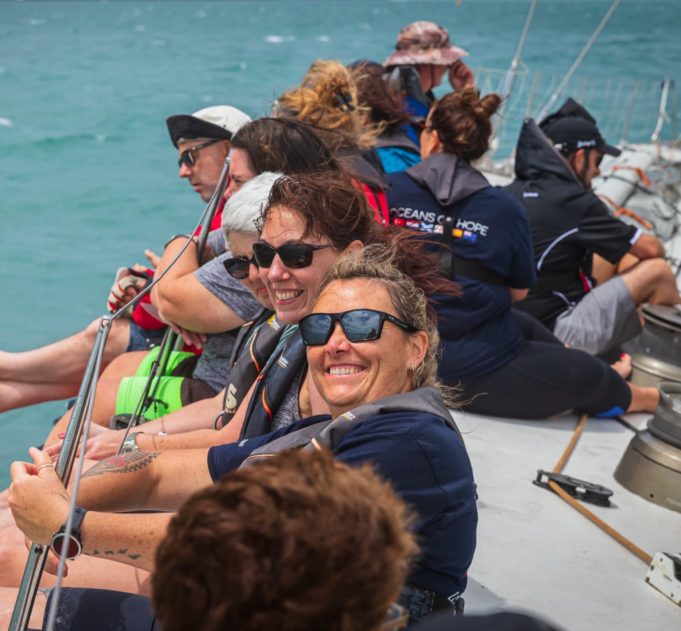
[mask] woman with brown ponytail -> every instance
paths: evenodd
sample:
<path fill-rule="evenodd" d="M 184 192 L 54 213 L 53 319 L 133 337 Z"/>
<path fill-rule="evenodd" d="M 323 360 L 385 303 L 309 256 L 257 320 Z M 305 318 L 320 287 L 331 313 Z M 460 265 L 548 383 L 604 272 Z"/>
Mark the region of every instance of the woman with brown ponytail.
<path fill-rule="evenodd" d="M 490 120 L 501 102 L 494 93 L 481 98 L 474 87 L 447 95 L 433 105 L 421 135 L 422 162 L 404 172 L 389 175 L 393 187 L 387 192 L 392 224 L 423 233 L 430 241 L 443 241 L 448 247 L 443 258 L 444 271 L 462 287 L 462 296 L 440 301 L 437 307 L 442 347 L 439 374 L 444 383 L 462 385 L 464 407 L 475 413 L 538 420 L 567 410 L 576 409 L 603 416 L 654 409 L 648 389 L 630 385 L 605 363 L 581 351 L 568 349 L 535 320 L 511 309 L 512 302 L 522 299 L 536 282 L 528 221 L 523 207 L 505 191 L 493 187 L 470 163 L 481 158 L 487 150 L 492 129 Z"/>

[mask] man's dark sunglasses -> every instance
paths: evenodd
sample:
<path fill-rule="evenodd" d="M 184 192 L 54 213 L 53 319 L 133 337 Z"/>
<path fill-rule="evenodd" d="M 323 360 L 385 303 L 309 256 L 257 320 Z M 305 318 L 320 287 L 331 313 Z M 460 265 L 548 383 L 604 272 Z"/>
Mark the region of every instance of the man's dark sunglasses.
<path fill-rule="evenodd" d="M 411 333 L 415 333 L 418 329 L 385 312 L 369 309 L 358 309 L 339 313 L 314 313 L 303 318 L 299 324 L 299 329 L 305 346 L 318 346 L 326 344 L 330 338 L 336 322 L 339 322 L 347 340 L 354 343 L 376 340 L 381 337 L 383 325 L 386 320 Z"/>
<path fill-rule="evenodd" d="M 311 265 L 313 258 L 313 253 L 318 250 L 333 247 L 329 244 L 325 245 L 315 245 L 304 243 L 288 243 L 276 248 L 264 242 L 255 242 L 253 245 L 253 254 L 257 265 L 261 268 L 267 268 L 271 267 L 274 256 L 278 254 L 282 262 L 286 267 L 293 268 L 304 268 Z"/>
<path fill-rule="evenodd" d="M 217 143 L 220 139 L 214 139 L 198 144 L 187 149 L 181 152 L 178 161 L 178 166 L 180 167 L 184 164 L 187 166 L 194 166 L 196 162 L 196 157 L 195 159 L 194 153 L 199 151 L 209 146 Z"/>
<path fill-rule="evenodd" d="M 247 278 L 249 274 L 249 270 L 251 263 L 257 267 L 254 256 L 250 259 L 244 256 L 238 256 L 223 261 L 224 268 L 232 277 L 238 280 L 243 280 Z"/>

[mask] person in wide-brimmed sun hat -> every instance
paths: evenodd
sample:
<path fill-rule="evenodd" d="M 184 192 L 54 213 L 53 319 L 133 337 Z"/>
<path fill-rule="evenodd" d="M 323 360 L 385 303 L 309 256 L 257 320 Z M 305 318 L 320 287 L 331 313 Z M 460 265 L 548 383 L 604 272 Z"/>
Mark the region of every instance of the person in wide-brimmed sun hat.
<path fill-rule="evenodd" d="M 417 21 L 406 26 L 399 32 L 395 51 L 382 63 L 388 72 L 389 84 L 404 95 L 404 103 L 407 113 L 413 117 L 425 119 L 434 100 L 432 90 L 439 86 L 446 72 L 453 90 L 457 91 L 475 83 L 474 76 L 472 71 L 461 59 L 469 54 L 466 50 L 451 44 L 449 33 L 444 27 L 430 21 Z"/>

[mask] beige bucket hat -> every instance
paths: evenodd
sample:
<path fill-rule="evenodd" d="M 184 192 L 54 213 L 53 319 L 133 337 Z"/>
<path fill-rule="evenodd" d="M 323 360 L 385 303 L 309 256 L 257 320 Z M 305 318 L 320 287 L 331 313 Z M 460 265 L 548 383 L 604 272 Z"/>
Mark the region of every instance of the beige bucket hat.
<path fill-rule="evenodd" d="M 417 21 L 406 26 L 399 33 L 395 52 L 386 59 L 383 65 L 388 66 L 419 64 L 429 64 L 449 66 L 468 54 L 466 50 L 452 45 L 447 30 L 435 23 L 427 21 Z"/>

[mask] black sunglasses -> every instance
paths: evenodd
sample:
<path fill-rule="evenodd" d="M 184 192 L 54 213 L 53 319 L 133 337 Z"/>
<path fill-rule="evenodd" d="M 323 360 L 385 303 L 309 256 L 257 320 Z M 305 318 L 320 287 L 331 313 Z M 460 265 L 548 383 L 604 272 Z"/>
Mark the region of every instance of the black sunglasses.
<path fill-rule="evenodd" d="M 257 267 L 257 264 L 254 257 L 249 258 L 245 256 L 238 256 L 223 261 L 223 266 L 229 275 L 238 280 L 242 280 L 247 278 L 249 274 L 249 270 L 251 263 Z"/>
<path fill-rule="evenodd" d="M 257 265 L 261 268 L 270 268 L 275 255 L 278 254 L 282 262 L 286 267 L 293 268 L 304 268 L 311 265 L 314 251 L 332 247 L 332 245 L 315 245 L 304 243 L 288 243 L 276 248 L 264 242 L 255 242 L 253 245 L 253 254 Z"/>
<path fill-rule="evenodd" d="M 194 166 L 196 162 L 196 157 L 195 159 L 194 153 L 199 151 L 209 146 L 219 142 L 219 139 L 214 139 L 198 144 L 187 149 L 181 152 L 178 161 L 178 166 L 180 167 L 184 164 L 187 166 Z"/>
<path fill-rule="evenodd" d="M 386 320 L 411 333 L 415 333 L 418 329 L 387 313 L 371 309 L 357 309 L 339 313 L 313 313 L 303 318 L 299 324 L 299 328 L 305 346 L 318 346 L 326 344 L 330 338 L 333 331 L 335 322 L 339 322 L 346 338 L 353 343 L 376 340 L 381 337 L 383 325 Z"/>

